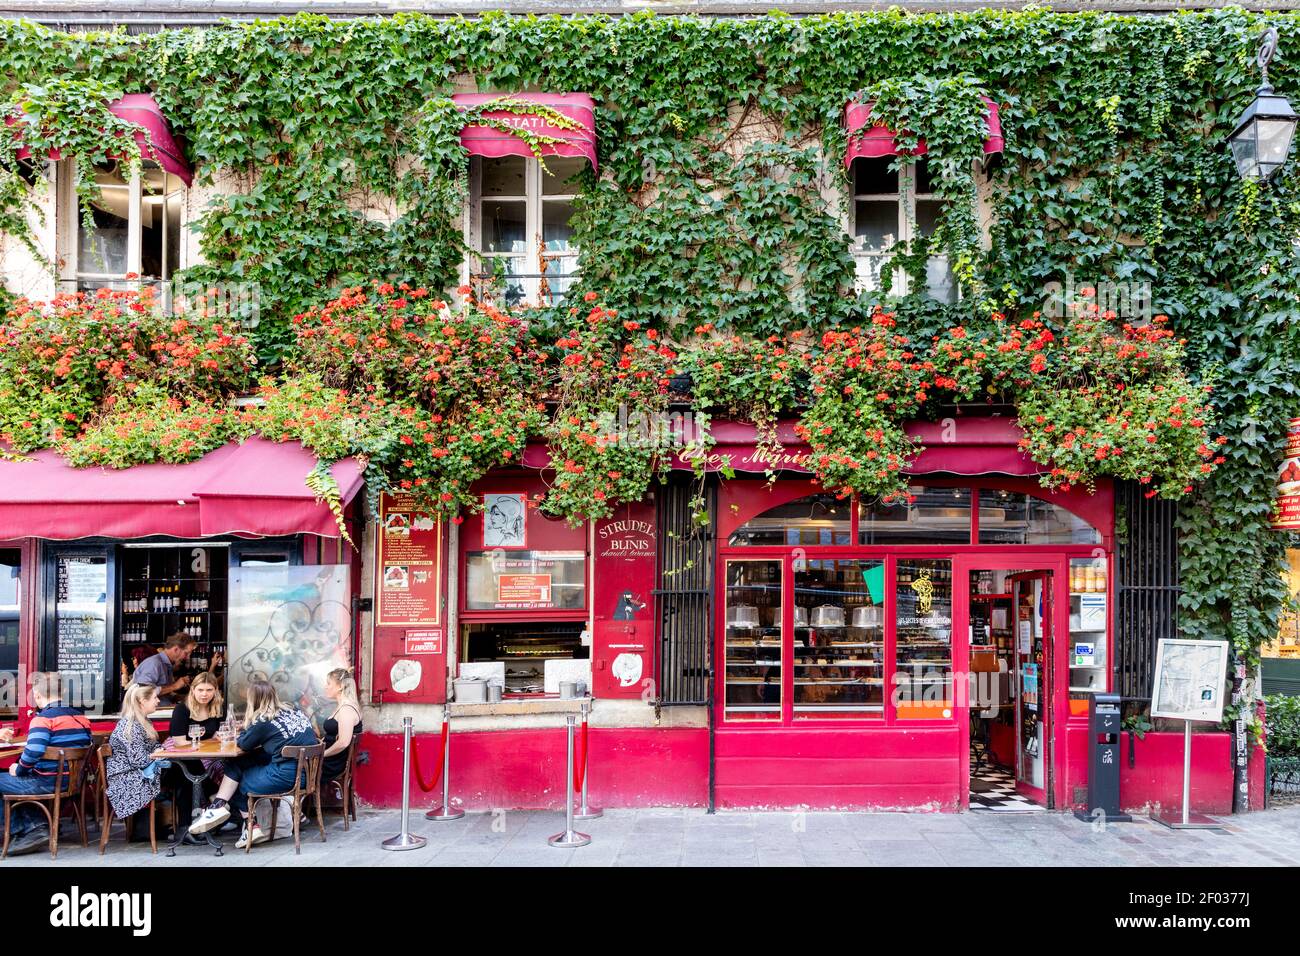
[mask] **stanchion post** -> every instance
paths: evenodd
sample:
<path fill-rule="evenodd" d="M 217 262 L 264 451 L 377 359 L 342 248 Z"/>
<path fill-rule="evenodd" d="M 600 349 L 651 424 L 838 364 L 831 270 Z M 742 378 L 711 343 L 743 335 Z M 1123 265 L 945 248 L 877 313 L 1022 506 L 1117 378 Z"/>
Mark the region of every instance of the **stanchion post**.
<path fill-rule="evenodd" d="M 445 742 L 443 750 L 442 785 L 442 803 L 440 808 L 428 811 L 425 815 L 426 819 L 438 822 L 446 822 L 461 819 L 465 815 L 463 810 L 451 807 L 450 798 L 450 743 L 451 739 L 449 730 L 450 714 L 449 708 L 444 703 L 443 722 L 443 738 Z"/>
<path fill-rule="evenodd" d="M 590 758 L 589 754 L 590 748 L 589 743 L 583 748 L 582 771 L 581 804 L 574 816 L 575 820 L 583 821 L 600 818 L 604 815 L 601 809 L 590 807 L 588 801 L 588 785 L 590 774 L 589 770 Z M 582 705 L 581 714 L 583 737 L 587 741 L 588 726 L 590 707 L 590 700 L 585 700 Z"/>
<path fill-rule="evenodd" d="M 576 718 L 569 713 L 566 717 L 567 729 L 567 747 L 566 776 L 564 784 L 566 816 L 566 824 L 564 832 L 551 836 L 548 840 L 549 845 L 564 848 L 572 848 L 584 846 L 592 843 L 589 835 L 577 832 L 574 828 L 574 803 L 572 791 L 572 784 L 575 761 L 575 728 Z"/>
<path fill-rule="evenodd" d="M 413 719 L 409 716 L 403 718 L 403 758 L 402 791 L 401 833 L 382 842 L 381 847 L 386 850 L 395 851 L 415 849 L 425 846 L 427 842 L 426 838 L 409 833 L 410 803 L 410 783 L 411 749 L 413 729 Z"/>

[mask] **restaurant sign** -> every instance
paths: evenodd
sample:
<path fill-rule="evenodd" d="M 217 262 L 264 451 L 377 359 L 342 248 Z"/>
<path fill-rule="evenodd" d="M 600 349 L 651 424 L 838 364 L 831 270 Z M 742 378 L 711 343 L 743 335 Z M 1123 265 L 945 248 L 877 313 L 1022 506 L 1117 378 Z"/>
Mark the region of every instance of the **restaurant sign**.
<path fill-rule="evenodd" d="M 1275 506 L 1271 527 L 1281 530 L 1300 530 L 1300 418 L 1295 418 L 1290 421 L 1282 466 L 1278 477 Z"/>
<path fill-rule="evenodd" d="M 381 626 L 434 625 L 440 623 L 442 535 L 441 523 L 433 517 L 416 509 L 410 496 L 384 494 L 380 501 L 377 540 L 376 624 Z"/>

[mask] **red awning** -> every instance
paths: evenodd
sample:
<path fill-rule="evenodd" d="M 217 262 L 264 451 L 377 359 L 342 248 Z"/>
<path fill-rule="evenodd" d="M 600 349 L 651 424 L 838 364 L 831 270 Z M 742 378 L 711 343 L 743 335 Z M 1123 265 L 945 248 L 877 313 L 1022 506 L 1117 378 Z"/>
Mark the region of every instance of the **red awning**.
<path fill-rule="evenodd" d="M 182 151 L 173 137 L 168 122 L 153 97 L 147 94 L 127 94 L 110 104 L 109 111 L 120 118 L 132 123 L 140 128 L 135 137 L 145 159 L 155 161 L 163 169 L 180 177 L 188 187 L 192 182 L 192 173 L 185 161 Z M 26 146 L 20 146 L 17 153 L 19 159 L 29 159 L 32 151 Z M 6 124 L 12 127 L 20 125 L 24 121 L 10 114 L 6 119 Z M 62 158 L 59 150 L 51 150 L 49 158 L 56 160 Z"/>
<path fill-rule="evenodd" d="M 133 538 L 157 535 L 185 538 L 231 534 L 266 536 L 308 533 L 335 538 L 340 532 L 327 504 L 317 501 L 304 482 L 318 458 L 299 444 L 279 444 L 253 437 L 241 445 L 229 444 L 194 462 L 179 465 L 153 464 L 118 470 L 98 468 L 74 469 L 52 451 L 36 452 L 30 462 L 0 461 L 0 539 L 31 537 L 64 540 L 95 536 Z M 350 458 L 331 467 L 345 505 L 362 486 L 361 467 Z"/>
<path fill-rule="evenodd" d="M 1020 451 L 1017 444 L 1024 434 L 1013 418 L 989 416 L 949 419 L 939 423 L 913 422 L 906 426 L 907 434 L 922 441 L 924 449 L 904 470 L 909 474 L 918 475 L 939 473 L 961 475 L 1000 474 L 1014 476 L 1037 476 L 1047 470 Z M 710 423 L 710 431 L 715 443 L 708 451 L 705 470 L 716 471 L 727 465 L 737 472 L 762 473 L 774 466 L 778 470 L 809 472 L 804 460 L 809 451 L 795 432 L 795 421 L 785 419 L 777 424 L 777 436 L 783 447 L 780 459 L 774 463 L 758 455 L 756 429 L 751 423 L 721 420 Z M 550 457 L 545 444 L 531 442 L 525 449 L 523 465 L 540 469 L 549 467 Z M 692 463 L 674 455 L 673 469 L 689 470 Z"/>
<path fill-rule="evenodd" d="M 491 111 L 483 115 L 512 127 L 555 138 L 561 141 L 542 145 L 539 152 L 544 156 L 581 157 L 588 159 L 594 171 L 597 167 L 594 102 L 589 95 L 582 93 L 554 94 L 532 93 L 508 94 L 457 94 L 452 96 L 453 103 L 463 108 L 480 106 L 485 103 L 506 99 L 525 104 L 537 104 L 549 107 L 580 124 L 582 129 L 576 130 L 557 127 L 540 115 L 504 110 Z M 464 127 L 461 132 L 461 143 L 471 155 L 493 158 L 512 156 L 533 157 L 533 152 L 523 138 L 493 126 L 475 124 Z"/>
<path fill-rule="evenodd" d="M 845 124 L 848 135 L 848 144 L 844 165 L 849 166 L 856 158 L 876 158 L 899 155 L 894 132 L 882 125 L 874 125 L 871 121 L 871 112 L 874 104 L 850 102 L 845 107 Z M 984 145 L 984 154 L 1002 153 L 1004 142 L 997 105 L 989 96 L 982 97 L 988 108 L 986 117 L 989 133 Z M 923 155 L 929 150 L 926 144 L 922 139 L 912 155 Z"/>

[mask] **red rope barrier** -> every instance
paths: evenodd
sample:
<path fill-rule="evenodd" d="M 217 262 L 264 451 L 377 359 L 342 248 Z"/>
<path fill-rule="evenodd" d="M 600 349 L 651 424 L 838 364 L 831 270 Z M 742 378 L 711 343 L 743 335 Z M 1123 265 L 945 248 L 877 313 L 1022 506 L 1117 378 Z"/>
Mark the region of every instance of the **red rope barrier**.
<path fill-rule="evenodd" d="M 420 768 L 418 753 L 418 740 L 412 735 L 412 760 L 414 777 L 421 791 L 428 793 L 434 790 L 438 785 L 441 777 L 448 740 L 449 722 L 443 721 L 440 743 L 440 750 L 434 774 L 432 780 L 426 785 L 423 780 Z"/>
<path fill-rule="evenodd" d="M 575 793 L 580 792 L 585 775 L 588 752 L 588 735 L 589 723 L 583 722 L 575 763 L 573 784 Z"/>

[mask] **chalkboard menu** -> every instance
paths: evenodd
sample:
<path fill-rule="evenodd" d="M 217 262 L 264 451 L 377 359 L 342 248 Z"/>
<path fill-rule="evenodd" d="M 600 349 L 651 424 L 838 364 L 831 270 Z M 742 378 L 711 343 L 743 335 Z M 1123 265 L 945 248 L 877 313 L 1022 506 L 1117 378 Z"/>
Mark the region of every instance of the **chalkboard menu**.
<path fill-rule="evenodd" d="M 53 663 L 62 676 L 66 695 L 74 698 L 65 702 L 94 711 L 102 710 L 109 671 L 109 643 L 106 638 L 106 622 L 108 569 L 106 555 L 65 554 L 57 556 L 55 589 L 55 643 Z"/>

